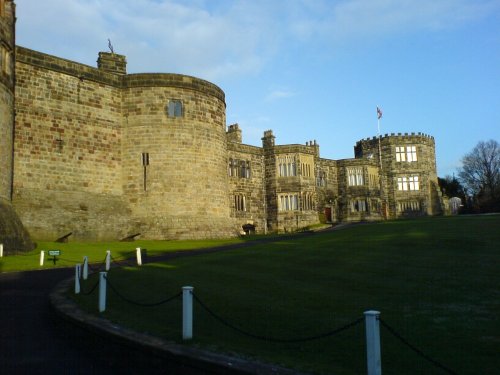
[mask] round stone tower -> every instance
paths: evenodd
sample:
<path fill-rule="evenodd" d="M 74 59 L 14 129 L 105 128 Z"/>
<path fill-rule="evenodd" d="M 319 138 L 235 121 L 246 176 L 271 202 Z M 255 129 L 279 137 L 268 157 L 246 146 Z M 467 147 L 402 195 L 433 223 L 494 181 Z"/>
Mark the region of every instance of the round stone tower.
<path fill-rule="evenodd" d="M 193 77 L 174 74 L 132 74 L 124 77 L 123 108 L 123 190 L 132 212 L 133 229 L 142 234 L 144 238 L 159 239 L 177 239 L 227 237 L 235 234 L 230 216 L 228 200 L 227 151 L 225 128 L 225 96 L 223 91 L 212 83 Z"/>
<path fill-rule="evenodd" d="M 0 0 L 0 242 L 6 251 L 14 251 L 31 250 L 34 246 L 11 205 L 12 193 L 13 163 L 14 106 L 14 92 L 15 88 L 14 69 L 15 33 L 15 5 L 13 1 L 7 0 Z"/>

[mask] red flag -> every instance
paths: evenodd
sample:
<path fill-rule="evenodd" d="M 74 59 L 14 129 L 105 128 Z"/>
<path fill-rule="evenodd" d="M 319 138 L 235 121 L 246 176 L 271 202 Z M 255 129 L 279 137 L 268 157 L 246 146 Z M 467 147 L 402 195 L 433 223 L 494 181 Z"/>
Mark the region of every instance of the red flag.
<path fill-rule="evenodd" d="M 382 118 L 382 111 L 377 105 L 377 117 L 378 119 Z"/>

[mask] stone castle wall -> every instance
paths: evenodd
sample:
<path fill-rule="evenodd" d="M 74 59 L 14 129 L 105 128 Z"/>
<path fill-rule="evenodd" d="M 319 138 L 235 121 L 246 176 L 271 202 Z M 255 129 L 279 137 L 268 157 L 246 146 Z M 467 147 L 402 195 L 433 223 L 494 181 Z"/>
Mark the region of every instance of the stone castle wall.
<path fill-rule="evenodd" d="M 122 128 L 120 88 L 112 84 L 116 80 L 109 74 L 96 74 L 88 67 L 37 52 L 17 47 L 16 70 L 17 74 L 16 93 L 15 172 L 13 202 L 22 220 L 36 238 L 55 239 L 71 231 L 77 239 L 92 237 L 99 239 L 124 235 L 128 231 L 122 227 L 124 219 L 109 219 L 113 213 L 125 214 L 127 210 L 122 201 L 121 176 L 121 156 Z"/>
<path fill-rule="evenodd" d="M 95 239 L 115 239 L 140 232 L 146 239 L 227 237 L 235 234 L 234 225 L 229 215 L 224 93 L 217 86 L 197 78 L 173 74 L 124 74 L 124 56 L 106 53 L 99 55 L 99 69 L 19 47 L 17 60 L 15 170 L 13 202 L 23 221 L 37 238 L 55 239 L 71 231 L 76 238 Z M 168 107 L 171 100 L 182 102 L 181 116 L 169 117 Z M 143 165 L 143 155 L 148 155 L 148 165 Z M 118 61 L 115 65 L 110 60 L 114 58 Z"/>
<path fill-rule="evenodd" d="M 227 237 L 235 234 L 229 214 L 227 169 L 227 150 L 225 128 L 225 105 L 223 92 L 214 85 L 196 78 L 170 74 L 145 74 L 126 77 L 124 94 L 124 126 L 123 151 L 124 193 L 132 212 L 137 232 L 147 233 L 149 238 L 200 238 Z M 174 117 L 168 115 L 168 106 L 172 100 L 182 102 L 182 114 Z M 149 166 L 142 165 L 142 153 L 149 155 Z"/>
<path fill-rule="evenodd" d="M 0 135 L 0 170 L 5 172 L 0 173 L 0 198 L 10 202 L 11 197 L 13 150 L 12 144 L 13 140 L 14 112 L 14 71 L 13 67 L 15 38 L 15 8 L 13 3 L 9 1 L 6 2 L 2 1 L 2 6 L 0 6 Z"/>

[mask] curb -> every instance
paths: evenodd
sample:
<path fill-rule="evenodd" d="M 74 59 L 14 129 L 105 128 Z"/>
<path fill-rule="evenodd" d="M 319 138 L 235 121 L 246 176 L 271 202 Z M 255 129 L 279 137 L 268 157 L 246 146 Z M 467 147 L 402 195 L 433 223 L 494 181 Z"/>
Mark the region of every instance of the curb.
<path fill-rule="evenodd" d="M 277 366 L 227 356 L 181 345 L 146 334 L 140 333 L 114 324 L 108 320 L 95 315 L 88 314 L 79 308 L 77 304 L 66 295 L 73 284 L 74 278 L 69 278 L 56 285 L 49 295 L 49 302 L 51 307 L 59 316 L 68 321 L 83 328 L 92 333 L 96 333 L 124 344 L 155 355 L 166 360 L 174 362 L 182 366 L 198 369 L 207 373 L 224 374 L 230 375 L 235 374 L 284 375 L 306 375 L 295 371 Z"/>

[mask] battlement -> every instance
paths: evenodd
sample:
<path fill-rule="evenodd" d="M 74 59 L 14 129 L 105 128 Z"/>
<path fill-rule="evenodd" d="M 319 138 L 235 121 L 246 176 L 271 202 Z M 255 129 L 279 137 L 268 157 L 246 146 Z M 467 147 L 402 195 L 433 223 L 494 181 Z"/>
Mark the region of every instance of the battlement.
<path fill-rule="evenodd" d="M 394 143 L 404 141 L 409 141 L 417 143 L 427 143 L 430 141 L 434 142 L 434 137 L 430 135 L 423 133 L 419 132 L 417 133 L 413 132 L 411 133 L 387 133 L 380 137 L 381 142 L 385 142 Z M 373 136 L 373 137 L 360 140 L 360 141 L 356 142 L 356 147 L 362 145 L 360 144 L 367 143 L 378 142 L 379 138 L 378 136 Z"/>
<path fill-rule="evenodd" d="M 233 125 L 229 125 L 227 132 L 226 131 L 227 138 L 229 142 L 242 143 L 242 132 L 238 124 L 231 124 Z"/>

